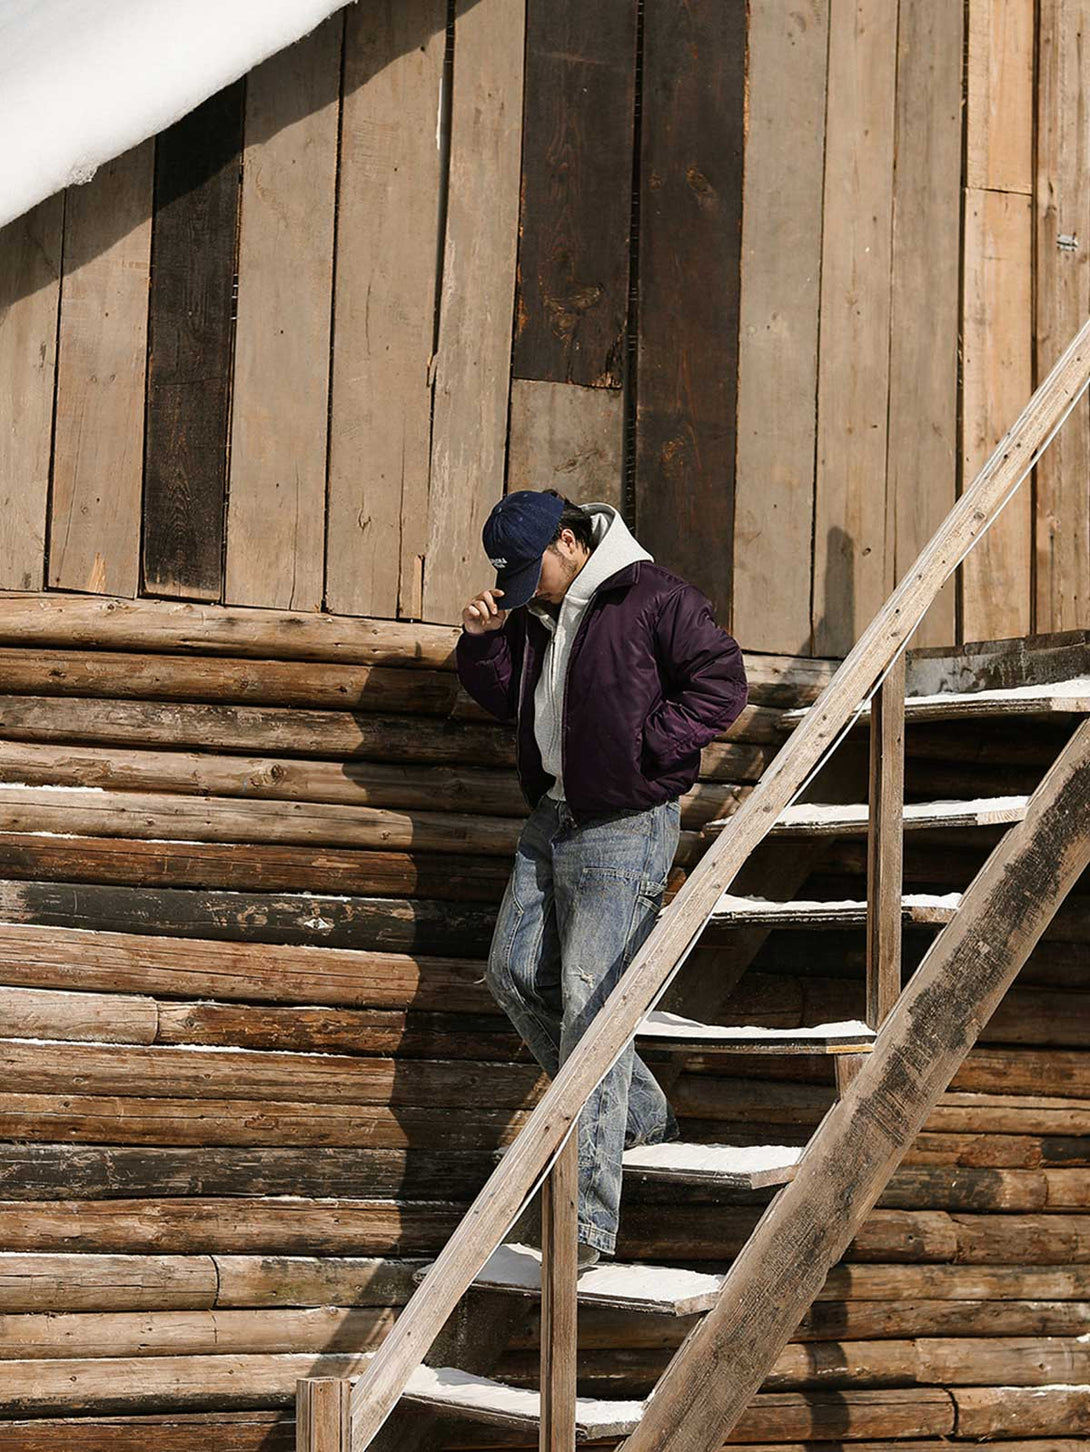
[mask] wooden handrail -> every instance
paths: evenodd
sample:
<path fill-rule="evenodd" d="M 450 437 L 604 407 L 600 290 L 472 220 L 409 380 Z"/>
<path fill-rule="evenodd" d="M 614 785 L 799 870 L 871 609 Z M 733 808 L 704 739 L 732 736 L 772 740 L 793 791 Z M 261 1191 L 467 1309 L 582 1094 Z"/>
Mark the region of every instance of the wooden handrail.
<path fill-rule="evenodd" d="M 1090 376 L 1090 323 L 1086 322 L 845 660 L 790 740 L 695 868 L 656 925 L 585 1035 L 566 1061 L 395 1324 L 351 1398 L 351 1452 L 366 1452 L 449 1315 L 507 1232 L 593 1090 L 628 1043 L 698 939 L 715 904 L 850 721 L 854 712 L 904 645 L 942 585 L 999 512 Z"/>

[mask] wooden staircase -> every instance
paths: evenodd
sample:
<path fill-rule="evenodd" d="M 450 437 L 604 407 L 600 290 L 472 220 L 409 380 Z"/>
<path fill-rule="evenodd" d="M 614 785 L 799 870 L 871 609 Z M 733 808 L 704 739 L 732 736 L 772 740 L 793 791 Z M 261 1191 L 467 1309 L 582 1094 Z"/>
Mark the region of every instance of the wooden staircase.
<path fill-rule="evenodd" d="M 733 816 L 709 824 L 719 834 L 658 923 L 582 1043 L 566 1063 L 378 1352 L 358 1378 L 300 1382 L 298 1405 L 299 1444 L 310 1452 L 364 1452 L 399 1399 L 518 1431 L 537 1427 L 542 1450 L 559 1452 L 581 1442 L 623 1438 L 625 1452 L 713 1452 L 736 1422 L 1064 898 L 1090 860 L 1090 720 L 1079 724 L 1033 794 L 904 804 L 905 724 L 940 721 L 971 725 L 985 717 L 1090 716 L 1090 659 L 1084 642 L 1065 680 L 1032 680 L 1024 670 L 1000 685 L 905 696 L 904 646 L 935 593 L 1022 480 L 1090 376 L 1090 323 L 1080 334 L 813 707 L 795 716 L 793 734 L 754 791 Z M 576 1277 L 575 1121 L 587 1095 L 631 1036 L 653 1054 L 823 1054 L 834 1060 L 839 1096 L 806 1146 L 673 1144 L 626 1151 L 625 1175 L 739 1192 L 781 1185 L 725 1276 L 668 1265 L 599 1264 Z M 867 925 L 867 986 L 864 1018 L 783 1030 L 703 1023 L 655 1006 L 708 926 L 829 927 Z M 576 1304 L 701 1317 L 646 1401 L 608 1401 L 575 1396 Z M 536 1392 L 422 1362 L 436 1334 L 469 1285 L 493 1295 L 542 1298 L 541 1391 Z M 869 847 L 867 900 L 770 900 L 729 892 L 744 861 L 764 837 L 825 838 L 865 835 Z M 954 834 L 983 827 L 1003 828 L 1003 836 L 967 889 L 951 893 L 904 893 L 901 866 L 903 831 L 941 828 Z M 846 805 L 793 804 L 795 798 L 855 721 L 869 715 L 869 801 Z M 920 965 L 903 989 L 899 948 L 906 922 L 939 928 Z M 539 1186 L 543 1189 L 542 1251 L 506 1238 Z"/>

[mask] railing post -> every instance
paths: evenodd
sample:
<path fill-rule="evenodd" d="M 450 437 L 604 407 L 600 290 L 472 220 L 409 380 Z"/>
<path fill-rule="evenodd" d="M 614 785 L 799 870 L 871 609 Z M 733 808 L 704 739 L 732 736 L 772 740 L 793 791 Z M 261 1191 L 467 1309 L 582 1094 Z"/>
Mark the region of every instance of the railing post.
<path fill-rule="evenodd" d="M 325 1377 L 321 1378 L 300 1378 L 296 1384 L 296 1452 L 347 1452 L 350 1446 L 349 1425 L 349 1411 L 352 1382 L 347 1379 Z"/>
<path fill-rule="evenodd" d="M 578 1162 L 577 1131 L 573 1127 L 542 1187 L 542 1246 L 540 1350 L 540 1396 L 541 1406 L 539 1452 L 574 1452 L 576 1427 L 578 1203 Z"/>
<path fill-rule="evenodd" d="M 905 692 L 906 681 L 905 658 L 903 651 L 894 661 L 871 703 L 867 885 L 866 988 L 866 1023 L 877 1030 L 895 1005 L 901 991 Z"/>

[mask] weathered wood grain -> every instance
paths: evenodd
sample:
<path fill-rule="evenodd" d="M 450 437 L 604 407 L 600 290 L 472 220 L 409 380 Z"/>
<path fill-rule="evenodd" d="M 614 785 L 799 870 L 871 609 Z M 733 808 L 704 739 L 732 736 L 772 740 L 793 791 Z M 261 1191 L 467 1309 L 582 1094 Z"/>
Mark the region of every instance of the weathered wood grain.
<path fill-rule="evenodd" d="M 734 629 L 739 639 L 767 650 L 809 651 L 811 642 L 810 606 L 819 297 L 829 0 L 784 7 L 775 0 L 757 0 L 748 7 L 748 115 L 742 232 L 737 465 L 734 536 Z"/>
<path fill-rule="evenodd" d="M 1031 263 L 1033 220 L 1030 198 L 1020 193 L 969 189 L 965 195 L 965 229 L 963 267 L 963 407 L 962 464 L 964 480 L 969 480 L 1001 438 L 1032 391 L 1032 344 Z M 1032 495 L 1024 484 L 961 568 L 961 610 L 963 639 L 970 640 L 1025 634 L 1031 627 Z"/>
<path fill-rule="evenodd" d="M 575 503 L 603 502 L 622 509 L 624 400 L 620 389 L 582 387 L 574 384 L 513 378 L 511 388 L 507 481 L 509 490 L 554 488 Z"/>
<path fill-rule="evenodd" d="M 335 286 L 326 576 L 327 609 L 355 615 L 422 616 L 422 564 L 426 555 L 431 399 L 429 367 L 433 346 L 441 216 L 442 158 L 438 135 L 447 14 L 446 0 L 382 0 L 347 8 L 341 156 L 337 198 L 338 224 Z"/>
<path fill-rule="evenodd" d="M 966 187 L 1031 195 L 1033 185 L 1033 154 L 1035 14 L 1033 0 L 971 0 L 967 8 L 967 108 Z"/>
<path fill-rule="evenodd" d="M 893 557 L 886 526 L 893 180 L 897 35 L 883 0 L 835 0 L 829 11 L 829 62 L 824 179 L 814 532 L 813 633 L 817 654 L 843 654 L 850 649 L 893 585 Z"/>
<path fill-rule="evenodd" d="M 140 503 L 142 481 L 154 142 L 148 139 L 100 168 L 91 182 L 68 190 L 65 209 L 64 256 L 57 367 L 57 394 L 64 401 L 55 430 L 47 583 L 60 589 L 130 597 L 138 592 Z"/>
<path fill-rule="evenodd" d="M 1036 372 L 1048 367 L 1066 337 L 1090 311 L 1090 185 L 1086 182 L 1090 164 L 1081 61 L 1090 25 L 1090 8 L 1081 0 L 1044 0 L 1039 9 L 1034 207 L 1036 231 L 1034 344 Z M 1090 610 L 1090 403 L 1080 402 L 1035 470 L 1035 630 L 1057 630 L 1084 625 Z"/>
<path fill-rule="evenodd" d="M 238 291 L 231 407 L 231 438 L 224 597 L 230 603 L 307 611 L 322 607 L 331 318 L 343 14 L 336 13 L 301 40 L 267 59 L 247 75 L 238 252 Z"/>
<path fill-rule="evenodd" d="M 437 356 L 435 361 L 427 535 L 421 614 L 430 621 L 460 620 L 463 606 L 489 570 L 480 534 L 491 507 L 503 493 L 515 284 L 526 9 L 503 0 L 456 0 L 449 179 Z"/>
<path fill-rule="evenodd" d="M 46 529 L 56 371 L 64 197 L 60 194 L 44 201 L 0 231 L 0 391 L 19 427 L 0 430 L 0 588 L 28 590 L 43 588 Z"/>
<path fill-rule="evenodd" d="M 902 0 L 898 13 L 895 168 L 893 178 L 887 528 L 892 537 L 893 575 L 898 580 L 956 501 L 958 470 L 958 328 L 961 233 L 963 7 L 931 4 L 928 0 Z M 945 586 L 914 635 L 917 645 L 952 642 L 956 635 L 954 587 Z"/>
<path fill-rule="evenodd" d="M 518 285 L 512 371 L 517 378 L 617 389 L 622 385 L 628 299 L 629 235 L 636 70 L 637 5 L 631 0 L 611 0 L 589 7 L 573 0 L 531 0 L 527 7 Z"/>
<path fill-rule="evenodd" d="M 718 622 L 730 628 L 730 586 L 720 562 L 731 559 L 735 463 L 744 114 L 745 6 L 662 0 L 645 10 L 640 171 L 640 243 L 636 418 L 635 523 L 639 537 L 659 562 L 698 586 L 711 600 Z"/>

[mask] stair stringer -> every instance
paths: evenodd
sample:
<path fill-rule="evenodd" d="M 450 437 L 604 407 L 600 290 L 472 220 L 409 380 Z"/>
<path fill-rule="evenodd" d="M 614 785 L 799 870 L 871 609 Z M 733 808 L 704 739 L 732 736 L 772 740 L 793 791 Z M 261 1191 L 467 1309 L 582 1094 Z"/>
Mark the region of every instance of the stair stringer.
<path fill-rule="evenodd" d="M 952 922 L 938 935 L 881 1028 L 871 1054 L 818 1127 L 789 1183 L 769 1206 L 728 1273 L 717 1302 L 686 1339 L 653 1392 L 640 1425 L 622 1445 L 621 1452 L 715 1452 L 727 1437 L 893 1174 L 903 1156 L 1072 887 L 1090 863 L 1090 719 L 1079 727 L 1031 799 L 1024 820 L 1010 828 L 969 887 Z"/>

